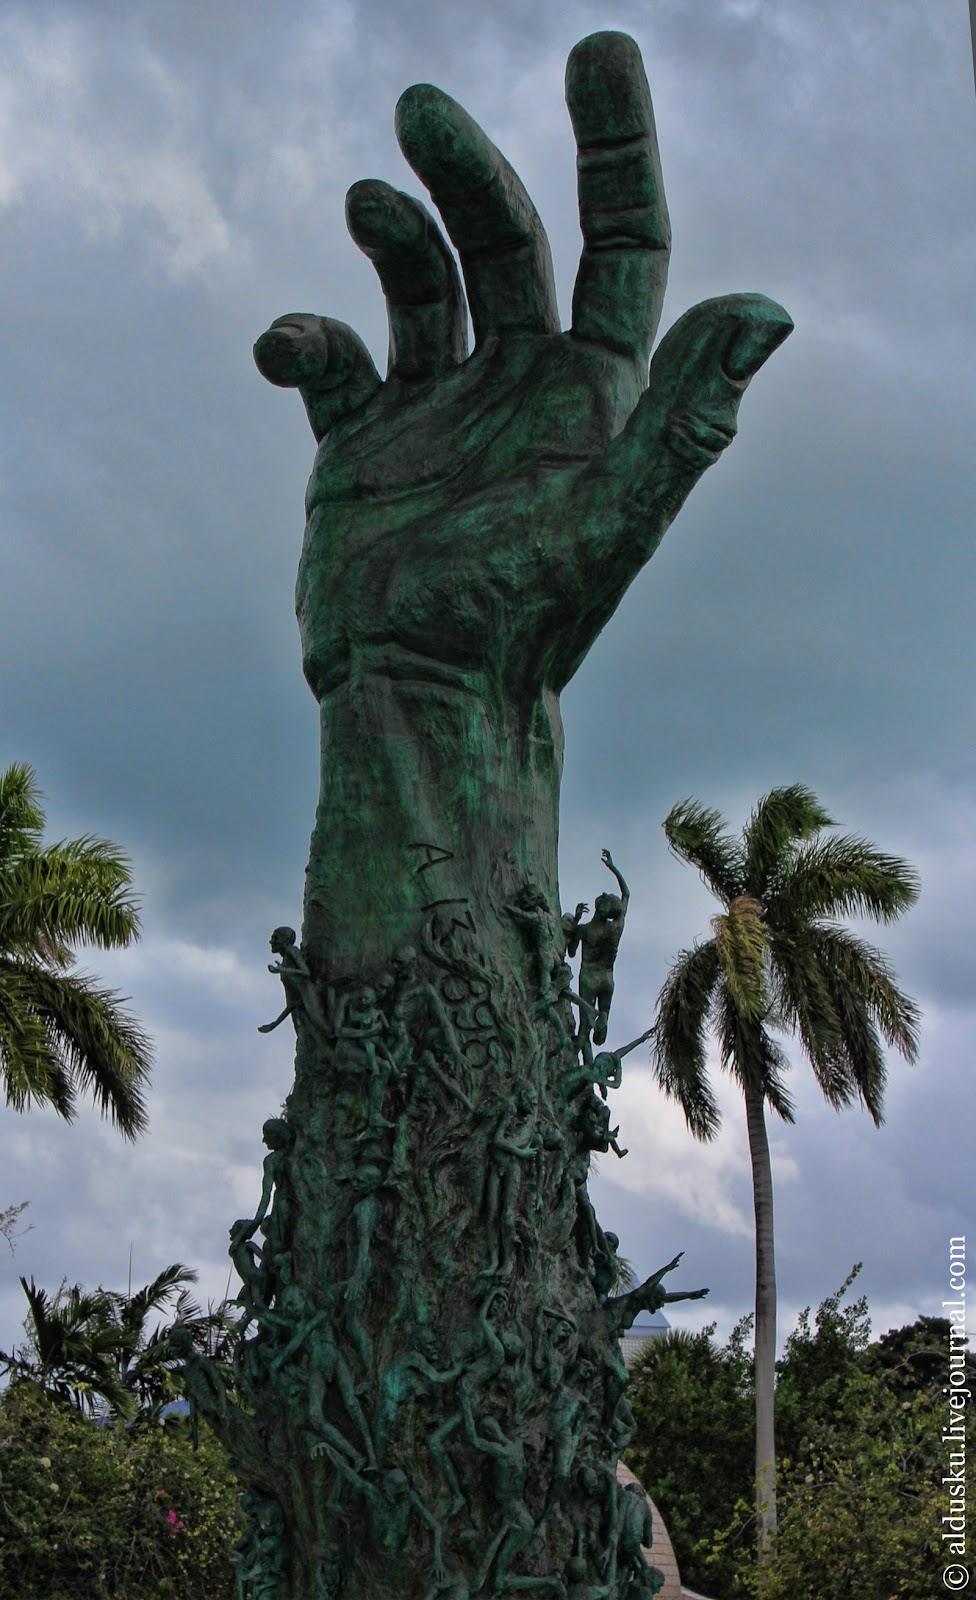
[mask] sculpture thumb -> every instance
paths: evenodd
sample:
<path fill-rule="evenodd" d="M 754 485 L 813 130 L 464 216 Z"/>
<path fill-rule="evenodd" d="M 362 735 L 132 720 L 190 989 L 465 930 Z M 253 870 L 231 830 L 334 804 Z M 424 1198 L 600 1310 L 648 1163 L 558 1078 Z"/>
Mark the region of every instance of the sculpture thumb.
<path fill-rule="evenodd" d="M 315 438 L 319 442 L 343 417 L 367 402 L 380 387 L 380 377 L 364 343 L 351 327 L 337 320 L 306 313 L 292 313 L 276 319 L 254 344 L 254 359 L 262 376 L 277 386 L 299 388 Z"/>
<path fill-rule="evenodd" d="M 648 387 L 627 425 L 607 452 L 607 464 L 625 493 L 635 495 L 646 509 L 656 508 L 657 532 L 661 534 L 660 513 L 665 513 L 665 527 L 702 473 L 717 459 L 736 434 L 738 405 L 752 377 L 793 329 L 792 320 L 781 305 L 759 294 L 737 294 L 705 301 L 686 312 L 665 335 L 651 361 Z"/>

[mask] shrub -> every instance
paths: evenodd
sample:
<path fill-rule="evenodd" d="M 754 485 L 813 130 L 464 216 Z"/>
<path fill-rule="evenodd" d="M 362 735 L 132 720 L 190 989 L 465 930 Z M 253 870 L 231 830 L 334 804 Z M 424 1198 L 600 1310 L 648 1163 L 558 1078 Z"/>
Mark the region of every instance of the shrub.
<path fill-rule="evenodd" d="M 235 1600 L 236 1585 L 231 1551 L 243 1529 L 239 1487 L 222 1447 L 201 1422 L 199 1449 L 194 1451 L 189 1423 L 182 1418 L 140 1427 L 102 1426 L 47 1395 L 36 1385 L 25 1381 L 13 1383 L 0 1399 L 0 1593 L 24 1600 Z"/>

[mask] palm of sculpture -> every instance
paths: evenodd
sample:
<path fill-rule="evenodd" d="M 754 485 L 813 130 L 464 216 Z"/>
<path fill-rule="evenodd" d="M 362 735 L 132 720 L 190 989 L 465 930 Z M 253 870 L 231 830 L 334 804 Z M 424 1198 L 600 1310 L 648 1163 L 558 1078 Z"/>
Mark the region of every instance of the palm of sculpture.
<path fill-rule="evenodd" d="M 392 360 L 385 384 L 350 328 L 303 312 L 278 319 L 254 348 L 260 370 L 275 383 L 300 388 L 318 443 L 297 592 L 305 671 L 321 707 L 321 792 L 310 858 L 301 946 L 279 928 L 286 1007 L 298 1033 L 295 1083 L 275 1134 L 257 1214 L 231 1230 L 250 1329 L 236 1360 L 249 1413 L 210 1406 L 250 1486 L 249 1526 L 238 1570 L 260 1600 L 500 1594 L 589 1584 L 619 1600 L 643 1600 L 654 1584 L 631 1550 L 613 1466 L 632 1429 L 617 1338 L 639 1312 L 667 1302 L 662 1271 L 617 1300 L 615 1241 L 600 1228 L 585 1188 L 591 1152 L 611 1148 L 609 1110 L 592 1092 L 612 1078 L 592 1052 L 595 1012 L 575 990 L 560 944 L 556 853 L 562 744 L 558 696 L 702 472 L 734 435 L 737 403 L 752 374 L 791 328 L 782 309 L 755 295 L 708 302 L 679 321 L 646 369 L 663 297 L 669 239 L 648 90 L 636 45 L 620 34 L 585 39 L 569 59 L 568 98 L 578 140 L 583 250 L 570 333 L 559 332 L 546 235 L 516 175 L 462 109 L 429 85 L 406 91 L 396 118 L 402 149 L 433 195 L 460 256 L 477 347 L 466 359 L 464 299 L 449 248 L 423 206 L 374 179 L 354 186 L 346 202 L 351 233 L 375 264 L 388 300 Z"/>
<path fill-rule="evenodd" d="M 559 333 L 548 242 L 532 203 L 511 167 L 462 109 L 435 87 L 417 86 L 400 98 L 396 129 L 406 157 L 431 190 L 461 259 L 477 347 L 465 358 L 465 309 L 456 270 L 442 234 L 420 203 L 374 179 L 353 186 L 346 205 L 350 231 L 377 268 L 387 299 L 391 334 L 389 376 L 382 385 L 365 348 L 346 326 L 303 314 L 280 318 L 255 346 L 258 365 L 272 382 L 300 387 L 320 446 L 307 495 L 308 524 L 297 589 L 306 674 L 323 710 L 322 848 L 313 857 L 305 943 L 319 956 L 358 923 L 364 831 L 376 881 L 402 878 L 406 850 L 419 838 L 463 856 L 445 889 L 486 902 L 483 859 L 519 836 L 521 873 L 555 889 L 555 823 L 562 741 L 556 699 L 699 477 L 734 436 L 739 399 L 753 373 L 792 328 L 785 311 L 762 296 L 738 295 L 696 306 L 668 333 L 646 373 L 665 288 L 670 239 L 649 94 L 637 46 L 623 35 L 600 34 L 582 42 L 569 57 L 567 95 L 579 147 L 580 214 L 584 240 L 570 332 Z M 364 746 L 396 739 L 396 765 L 378 761 L 368 795 L 344 770 L 362 767 Z M 391 903 L 384 918 L 389 933 L 399 914 Z M 416 907 L 399 906 L 405 926 Z"/>

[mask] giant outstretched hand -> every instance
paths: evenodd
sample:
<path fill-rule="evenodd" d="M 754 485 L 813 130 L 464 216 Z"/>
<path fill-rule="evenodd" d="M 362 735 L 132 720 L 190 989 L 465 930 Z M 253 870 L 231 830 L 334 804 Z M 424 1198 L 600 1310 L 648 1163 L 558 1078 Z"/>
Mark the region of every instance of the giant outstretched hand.
<path fill-rule="evenodd" d="M 455 803 L 442 790 L 478 759 L 499 771 L 529 807 L 525 743 L 551 743 L 550 769 L 558 784 L 560 741 L 556 700 L 693 486 L 734 437 L 739 400 L 753 375 L 793 327 L 783 308 L 760 295 L 737 294 L 696 305 L 669 330 L 647 367 L 664 297 L 670 239 L 650 97 L 639 51 L 626 35 L 601 32 L 576 45 L 567 67 L 567 98 L 577 143 L 582 248 L 569 332 L 559 331 L 548 239 L 515 171 L 460 106 L 429 84 L 407 89 L 397 106 L 396 133 L 408 161 L 429 190 L 460 258 L 476 346 L 468 357 L 465 303 L 454 260 L 436 224 L 420 202 L 376 179 L 355 184 L 346 199 L 349 231 L 377 270 L 389 306 L 390 360 L 384 383 L 359 338 L 343 323 L 303 313 L 280 317 L 257 342 L 254 356 L 265 378 L 301 391 L 319 447 L 309 488 L 297 597 L 306 675 L 323 708 L 323 763 L 362 763 L 363 744 L 396 737 L 399 780 L 389 760 L 323 798 L 323 806 L 365 805 L 368 823 L 390 825 L 387 800 L 370 809 L 376 787 L 439 790 L 436 818 L 420 808 L 418 840 L 442 823 L 448 834 L 428 842 L 452 850 L 457 827 L 490 824 L 469 791 Z M 431 732 L 410 696 L 417 695 L 478 701 L 483 729 L 459 713 Z M 537 865 L 540 878 L 553 880 L 554 859 Z"/>

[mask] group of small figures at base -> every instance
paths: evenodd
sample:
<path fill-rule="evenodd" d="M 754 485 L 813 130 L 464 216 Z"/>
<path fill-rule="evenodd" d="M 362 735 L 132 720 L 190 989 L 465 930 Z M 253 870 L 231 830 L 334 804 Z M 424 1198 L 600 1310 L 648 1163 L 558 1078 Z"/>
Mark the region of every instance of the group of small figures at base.
<path fill-rule="evenodd" d="M 417 949 L 408 942 L 396 948 L 388 968 L 372 982 L 338 996 L 329 988 L 325 1002 L 296 939 L 295 929 L 284 925 L 274 930 L 269 943 L 277 959 L 267 969 L 281 979 L 287 1004 L 272 1022 L 259 1026 L 258 1032 L 270 1033 L 291 1016 L 297 1029 L 300 1016 L 332 1049 L 332 1064 L 338 1078 L 357 1082 L 356 1098 L 364 1104 L 365 1120 L 357 1139 L 367 1141 L 394 1126 L 384 1115 L 384 1102 L 392 1085 L 404 1083 L 411 1066 L 418 1066 L 469 1113 L 472 1105 L 456 1077 L 445 1071 L 438 1056 L 462 1066 L 461 1050 L 438 990 L 419 974 Z M 413 1034 L 422 1018 L 428 1044 L 420 1063 L 416 1063 Z"/>
<path fill-rule="evenodd" d="M 635 1482 L 622 1487 L 613 1480 L 614 1540 L 602 1571 L 583 1554 L 584 1535 L 578 1534 L 575 1550 L 561 1573 L 495 1579 L 486 1590 L 490 1569 L 508 1534 L 510 1525 L 496 1537 L 476 1571 L 468 1576 L 454 1557 L 444 1555 L 439 1528 L 435 1530 L 434 1555 L 424 1600 L 475 1600 L 478 1595 L 500 1596 L 515 1593 L 549 1591 L 563 1600 L 653 1600 L 663 1585 L 664 1575 L 646 1559 L 654 1537 L 651 1507 L 641 1486 Z M 284 1516 L 278 1500 L 249 1489 L 242 1500 L 248 1519 L 247 1531 L 233 1552 L 239 1600 L 280 1600 L 286 1581 L 286 1546 Z M 315 1588 L 308 1600 L 341 1600 L 346 1574 L 339 1545 L 331 1543 L 318 1563 Z M 398 1480 L 386 1494 L 387 1504 L 399 1501 L 408 1515 L 411 1508 L 408 1480 L 401 1469 L 392 1469 L 386 1478 Z M 593 1469 L 582 1469 L 595 1480 Z"/>
<path fill-rule="evenodd" d="M 233 1224 L 230 1253 L 244 1284 L 238 1300 L 258 1336 L 241 1340 L 234 1367 L 252 1401 L 264 1392 L 281 1415 L 302 1416 L 292 1446 L 307 1463 L 334 1467 L 322 1532 L 323 1555 L 309 1583 L 308 1600 L 339 1600 L 347 1576 L 342 1547 L 328 1531 L 351 1517 L 343 1501 L 352 1490 L 377 1559 L 417 1558 L 422 1525 L 432 1543 L 420 1566 L 425 1600 L 464 1600 L 546 1589 L 566 1600 L 650 1600 L 660 1583 L 640 1547 L 650 1543 L 649 1508 L 641 1490 L 617 1485 L 613 1462 L 633 1437 L 633 1417 L 624 1395 L 628 1376 L 616 1341 L 640 1312 L 689 1295 L 665 1293 L 661 1282 L 678 1258 L 629 1293 L 615 1295 L 617 1238 L 600 1229 L 585 1187 L 592 1151 L 621 1150 L 606 1100 L 622 1079 L 622 1060 L 650 1035 L 606 1051 L 615 964 L 631 893 L 606 850 L 601 857 L 621 892 L 599 895 L 589 922 L 583 902 L 556 921 L 539 889 L 529 883 L 502 909 L 517 929 L 528 972 L 526 1010 L 535 1019 L 533 1056 L 539 1087 L 516 1075 L 509 1093 L 481 1089 L 452 1027 L 454 994 L 423 976 L 414 945 L 401 944 L 383 972 L 338 995 L 317 982 L 290 927 L 274 929 L 270 969 L 283 983 L 285 1008 L 259 1031 L 270 1032 L 288 1019 L 324 1041 L 336 1097 L 329 1116 L 340 1159 L 330 1175 L 348 1197 L 338 1208 L 336 1267 L 345 1261 L 345 1276 L 309 1296 L 292 1267 L 290 1218 L 295 1134 L 286 1117 L 269 1119 L 261 1196 L 254 1216 Z M 371 1334 L 366 1304 L 385 1189 L 406 1192 L 403 1166 L 419 1095 L 469 1134 L 488 1124 L 467 1149 L 483 1149 L 484 1177 L 477 1226 L 489 1253 L 474 1290 L 484 1297 L 471 1322 L 445 1337 L 407 1316 L 400 1349 Z M 595 1288 L 596 1309 L 579 1321 L 540 1301 L 537 1321 L 517 1322 L 504 1284 L 518 1285 L 515 1252 L 526 1191 L 542 1213 L 544 1171 L 550 1184 L 547 1248 L 558 1258 L 571 1241 Z M 247 1493 L 248 1528 L 237 1554 L 240 1597 L 273 1600 L 290 1593 L 287 1517 L 267 1478 Z M 451 1456 L 460 1441 L 489 1474 L 495 1525 L 480 1524 L 481 1552 L 445 1533 L 466 1502 Z M 577 1503 L 575 1541 L 550 1575 L 533 1572 L 532 1549 L 555 1511 Z M 198 1359 L 193 1386 L 205 1412 L 244 1442 L 252 1426 Z M 394 1429 L 417 1401 L 426 1419 L 429 1505 Z M 519 1421 L 529 1392 L 538 1383 L 546 1390 L 544 1443 L 529 1444 Z M 581 953 L 576 987 L 569 959 Z"/>

